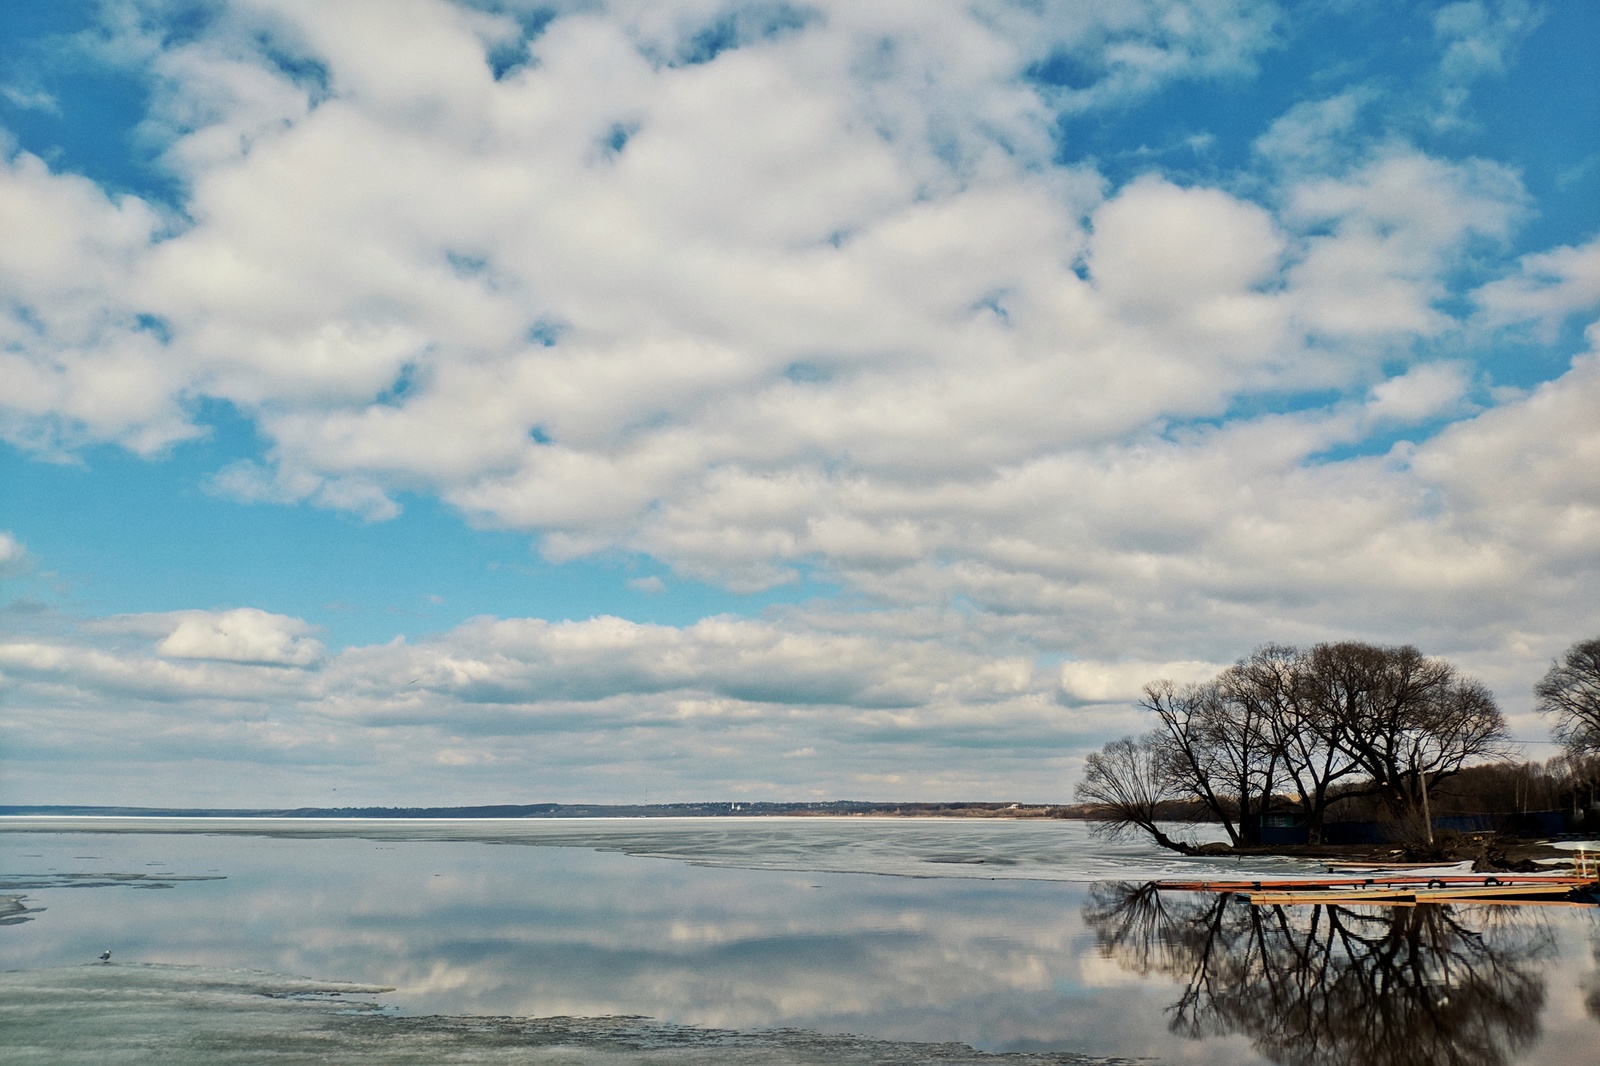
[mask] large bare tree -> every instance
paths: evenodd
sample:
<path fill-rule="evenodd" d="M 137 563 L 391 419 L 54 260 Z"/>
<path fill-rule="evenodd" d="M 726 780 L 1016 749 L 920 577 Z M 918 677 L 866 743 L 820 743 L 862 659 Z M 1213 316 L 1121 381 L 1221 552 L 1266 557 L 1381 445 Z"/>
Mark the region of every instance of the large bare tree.
<path fill-rule="evenodd" d="M 1188 854 L 1190 846 L 1167 835 L 1157 822 L 1162 805 L 1176 796 L 1163 766 L 1154 735 L 1141 737 L 1128 736 L 1112 742 L 1086 759 L 1083 776 L 1075 790 L 1076 797 L 1097 807 L 1099 827 L 1114 834 L 1133 828 L 1143 829 L 1159 846 Z"/>
<path fill-rule="evenodd" d="M 1102 805 L 1120 825 L 1144 827 L 1163 846 L 1173 846 L 1155 826 L 1154 809 L 1166 798 L 1195 799 L 1210 811 L 1235 846 L 1260 843 L 1261 818 L 1281 802 L 1279 786 L 1293 789 L 1313 840 L 1318 840 L 1335 783 L 1350 779 L 1342 794 L 1377 795 L 1397 818 L 1416 824 L 1431 841 L 1430 791 L 1472 762 L 1511 752 L 1505 721 L 1488 689 L 1444 660 L 1425 656 L 1414 647 L 1343 642 L 1320 644 L 1308 650 L 1266 644 L 1208 683 L 1185 685 L 1163 680 L 1146 686 L 1140 704 L 1155 716 L 1157 727 L 1147 738 L 1119 741 L 1091 757 L 1079 795 Z"/>
<path fill-rule="evenodd" d="M 1154 736 L 1170 783 L 1179 793 L 1199 799 L 1219 821 L 1235 846 L 1260 843 L 1260 818 L 1274 795 L 1280 757 L 1265 713 L 1252 703 L 1231 699 L 1227 687 L 1215 681 L 1199 685 L 1178 686 L 1168 680 L 1146 685 L 1141 705 L 1155 714 L 1159 724 Z"/>
<path fill-rule="evenodd" d="M 1345 658 L 1362 688 L 1349 703 L 1344 746 L 1370 780 L 1370 788 L 1398 815 L 1417 823 L 1431 840 L 1430 791 L 1475 759 L 1507 756 L 1512 750 L 1505 721 L 1490 691 L 1478 681 L 1461 676 L 1452 665 L 1442 659 L 1426 657 L 1413 646 L 1332 645 L 1330 650 Z"/>
<path fill-rule="evenodd" d="M 1572 756 L 1578 757 L 1600 755 L 1600 637 L 1573 644 L 1535 686 L 1538 711 L 1555 717 L 1554 734 Z"/>
<path fill-rule="evenodd" d="M 1265 724 L 1285 783 L 1293 787 L 1306 821 L 1309 841 L 1319 844 L 1333 784 L 1360 771 L 1360 766 L 1349 753 L 1345 735 L 1351 716 L 1344 711 L 1352 698 L 1337 669 L 1338 657 L 1327 655 L 1328 645 L 1320 645 L 1308 652 L 1286 645 L 1268 644 L 1225 671 L 1218 681 L 1230 702 L 1250 707 Z"/>

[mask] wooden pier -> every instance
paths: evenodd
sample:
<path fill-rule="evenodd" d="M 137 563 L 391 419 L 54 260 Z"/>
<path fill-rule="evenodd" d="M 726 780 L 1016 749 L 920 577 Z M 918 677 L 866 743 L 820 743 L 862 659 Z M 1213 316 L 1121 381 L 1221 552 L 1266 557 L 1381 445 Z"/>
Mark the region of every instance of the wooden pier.
<path fill-rule="evenodd" d="M 1595 904 L 1600 901 L 1600 881 L 1590 873 L 1552 874 L 1488 873 L 1426 875 L 1402 873 L 1383 874 L 1375 871 L 1366 877 L 1335 876 L 1268 879 L 1196 880 L 1167 880 L 1154 882 L 1159 890 L 1241 895 L 1253 905 L 1268 906 L 1312 904 L 1338 904 L 1409 905 L 1427 903 L 1454 903 Z"/>

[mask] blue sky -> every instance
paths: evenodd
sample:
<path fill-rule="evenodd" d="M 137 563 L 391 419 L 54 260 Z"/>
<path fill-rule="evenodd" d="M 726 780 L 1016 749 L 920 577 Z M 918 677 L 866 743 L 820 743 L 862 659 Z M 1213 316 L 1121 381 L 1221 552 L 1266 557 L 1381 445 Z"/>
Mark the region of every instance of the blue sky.
<path fill-rule="evenodd" d="M 1600 77 L 1600 11 L 1582 3 L 1278 4 L 1239 0 L 1056 4 L 494 3 L 102 2 L 25 5 L 0 28 L 0 461 L 0 802 L 302 803 L 339 793 L 361 803 L 796 796 L 1066 799 L 1084 752 L 1141 724 L 1131 701 L 1146 680 L 1203 678 L 1263 641 L 1413 641 L 1486 679 L 1534 758 L 1551 752 L 1528 691 L 1553 654 L 1600 629 Z"/>
<path fill-rule="evenodd" d="M 443 629 L 472 616 L 534 614 L 544 618 L 585 619 L 601 613 L 678 626 L 725 610 L 753 610 L 818 594 L 816 583 L 802 580 L 741 596 L 700 580 L 671 578 L 666 567 L 634 552 L 552 563 L 537 555 L 524 532 L 474 528 L 432 496 L 407 497 L 400 518 L 376 523 L 317 508 L 252 506 L 205 491 L 207 474 L 249 452 L 254 442 L 228 439 L 249 428 L 220 411 L 208 423 L 215 432 L 206 439 L 178 446 L 155 463 L 106 446 L 85 449 L 70 462 L 41 463 L 15 447 L 0 453 L 6 491 L 4 527 L 28 545 L 48 546 L 50 565 L 13 578 L 12 594 L 80 614 L 101 615 L 251 605 L 312 620 L 337 644 L 374 643 Z"/>

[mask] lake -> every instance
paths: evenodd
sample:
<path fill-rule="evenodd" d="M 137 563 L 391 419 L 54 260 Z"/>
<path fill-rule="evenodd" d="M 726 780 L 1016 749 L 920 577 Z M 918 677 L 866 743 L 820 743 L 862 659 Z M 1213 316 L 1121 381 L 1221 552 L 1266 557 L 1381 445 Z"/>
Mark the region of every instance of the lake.
<path fill-rule="evenodd" d="M 1600 1063 L 1600 909 L 1571 907 L 1252 907 L 1229 897 L 1152 893 L 1137 887 L 1148 879 L 1316 869 L 1291 860 L 1185 860 L 1135 841 L 1105 842 L 1074 822 L 942 819 L 206 820 L 0 818 L 0 1044 L 6 1062 L 359 1062 L 1066 1063 Z"/>

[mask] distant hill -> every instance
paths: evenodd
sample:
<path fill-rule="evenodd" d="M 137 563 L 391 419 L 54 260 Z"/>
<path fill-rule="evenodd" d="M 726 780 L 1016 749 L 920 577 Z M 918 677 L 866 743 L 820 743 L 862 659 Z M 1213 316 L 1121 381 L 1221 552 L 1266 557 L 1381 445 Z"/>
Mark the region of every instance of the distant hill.
<path fill-rule="evenodd" d="M 37 815 L 118 817 L 341 818 L 581 818 L 614 817 L 917 816 L 1012 818 L 1085 818 L 1088 812 L 1084 805 L 1058 806 L 986 802 L 931 803 L 913 802 L 873 802 L 841 800 L 813 802 L 770 802 L 716 801 L 655 804 L 507 804 L 448 807 L 372 807 L 265 809 L 171 808 L 52 805 L 0 805 L 0 816 Z"/>

